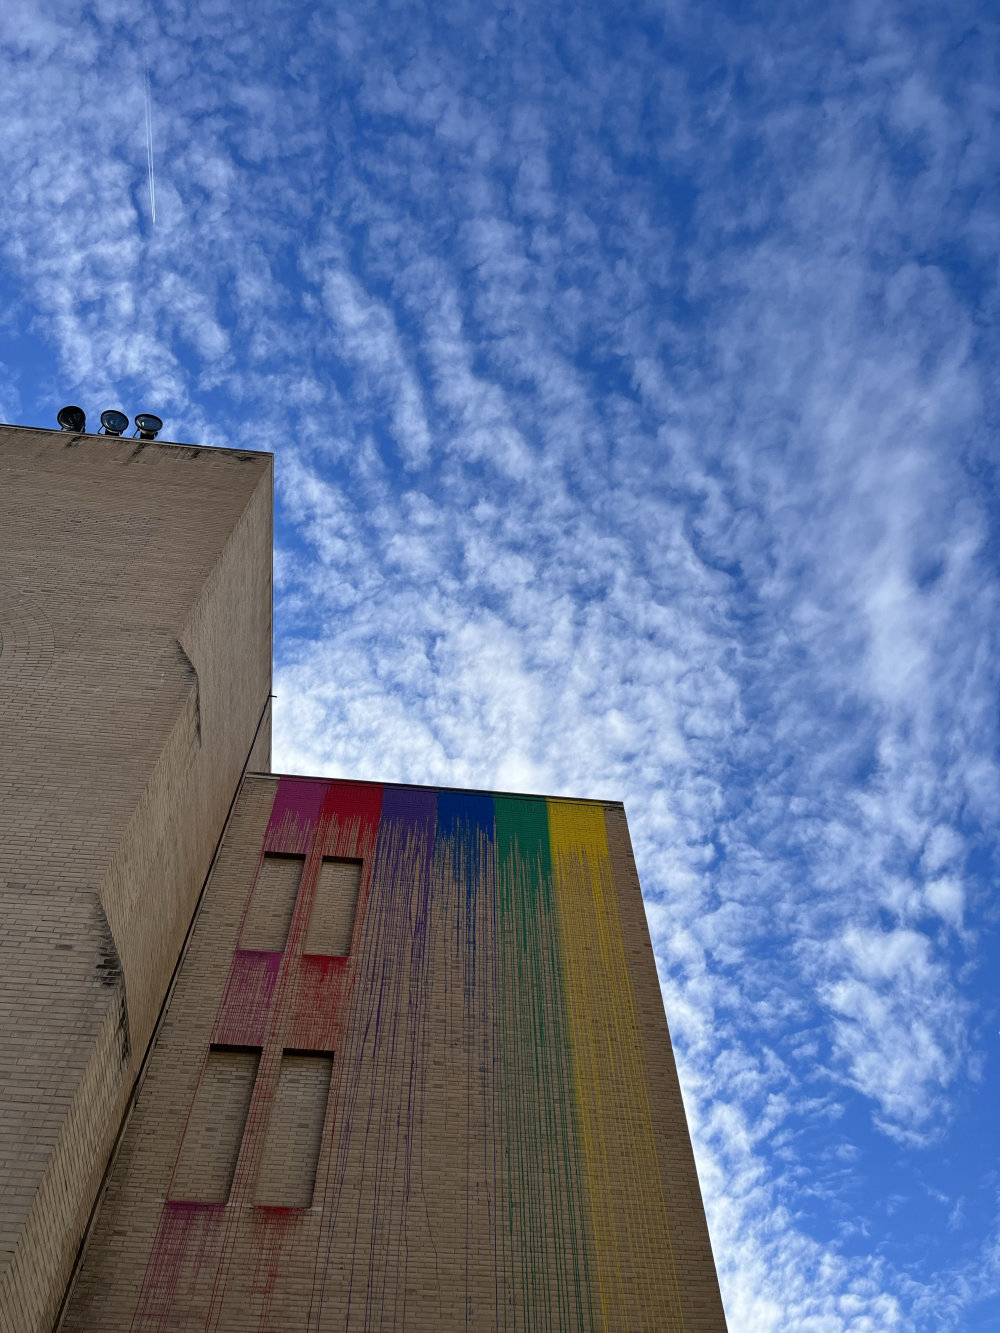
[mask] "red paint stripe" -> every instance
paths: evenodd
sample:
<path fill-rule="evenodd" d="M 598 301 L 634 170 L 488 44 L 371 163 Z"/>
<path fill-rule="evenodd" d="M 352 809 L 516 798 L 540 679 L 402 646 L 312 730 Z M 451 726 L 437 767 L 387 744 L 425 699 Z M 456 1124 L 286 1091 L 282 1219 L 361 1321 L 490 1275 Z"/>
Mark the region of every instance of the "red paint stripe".
<path fill-rule="evenodd" d="M 382 809 L 383 787 L 379 784 L 342 783 L 331 781 L 326 787 L 320 815 L 320 824 L 327 828 L 335 822 L 337 826 L 357 819 L 359 832 L 368 835 L 358 840 L 373 848 Z M 325 847 L 325 854 L 351 854 L 332 852 Z M 356 855 L 362 854 L 359 850 Z"/>
<path fill-rule="evenodd" d="M 132 1327 L 164 1333 L 178 1313 L 178 1288 L 191 1265 L 216 1268 L 204 1326 L 209 1331 L 219 1326 L 240 1220 L 250 1203 L 250 1193 L 263 1140 L 264 1112 L 269 1105 L 283 1047 L 337 1051 L 357 972 L 356 950 L 366 914 L 383 802 L 382 785 L 280 778 L 261 851 L 304 855 L 306 860 L 295 913 L 283 955 L 235 951 L 213 1030 L 212 1041 L 263 1046 L 264 1054 L 245 1131 L 240 1164 L 227 1207 L 164 1204 Z M 351 958 L 303 958 L 300 951 L 323 856 L 363 859 L 364 866 L 355 919 L 354 946 Z M 261 1301 L 260 1321 L 267 1320 L 282 1256 L 284 1232 L 293 1222 L 269 1211 L 253 1285 L 255 1302 Z M 325 1144 L 325 1171 L 329 1171 L 331 1145 Z"/>

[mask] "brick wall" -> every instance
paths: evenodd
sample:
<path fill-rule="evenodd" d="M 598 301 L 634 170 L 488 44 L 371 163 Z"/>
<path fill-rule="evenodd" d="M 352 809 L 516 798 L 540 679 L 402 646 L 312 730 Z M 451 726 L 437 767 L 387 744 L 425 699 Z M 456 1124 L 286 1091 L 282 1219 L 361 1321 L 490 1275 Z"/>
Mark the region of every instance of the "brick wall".
<path fill-rule="evenodd" d="M 270 690 L 271 461 L 270 457 L 0 426 L 0 754 L 0 1279 L 0 1331 L 33 1333 L 51 1328 L 88 1215 L 212 853 Z M 267 762 L 270 736 L 259 736 L 257 762 Z"/>
<path fill-rule="evenodd" d="M 147 1333 L 196 1328 L 247 1333 L 312 1330 L 425 1333 L 467 1330 L 629 1333 L 725 1333 L 724 1315 L 623 810 L 618 805 L 290 778 L 248 777 L 244 783 L 68 1306 L 62 1333 Z"/>

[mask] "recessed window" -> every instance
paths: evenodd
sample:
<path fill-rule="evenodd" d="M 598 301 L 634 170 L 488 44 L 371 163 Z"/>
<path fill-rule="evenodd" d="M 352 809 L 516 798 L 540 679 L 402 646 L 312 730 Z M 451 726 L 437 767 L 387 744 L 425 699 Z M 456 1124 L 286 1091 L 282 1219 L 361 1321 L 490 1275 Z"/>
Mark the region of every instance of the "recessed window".
<path fill-rule="evenodd" d="M 223 1204 L 229 1197 L 260 1059 L 260 1049 L 212 1047 L 206 1060 L 184 1136 L 170 1191 L 170 1199 Z"/>
<path fill-rule="evenodd" d="M 287 1051 L 282 1056 L 277 1086 L 271 1110 L 255 1195 L 255 1203 L 266 1206 L 311 1207 L 332 1075 L 333 1055 Z"/>
<path fill-rule="evenodd" d="M 261 864 L 241 933 L 239 946 L 241 950 L 254 951 L 281 952 L 285 948 L 304 866 L 304 857 L 297 855 L 266 855 Z"/>
<path fill-rule="evenodd" d="M 349 955 L 361 879 L 362 861 L 324 857 L 311 910 L 304 953 L 340 956 Z"/>

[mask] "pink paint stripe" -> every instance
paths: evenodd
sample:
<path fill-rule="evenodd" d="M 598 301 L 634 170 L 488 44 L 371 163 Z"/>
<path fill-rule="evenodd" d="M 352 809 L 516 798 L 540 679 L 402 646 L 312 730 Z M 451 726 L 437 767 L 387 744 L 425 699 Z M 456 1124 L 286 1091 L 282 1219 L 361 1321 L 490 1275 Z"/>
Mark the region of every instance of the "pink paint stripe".
<path fill-rule="evenodd" d="M 281 952 L 237 951 L 234 955 L 226 988 L 212 1032 L 212 1042 L 218 1044 L 245 1045 L 259 1046 L 263 1044 L 269 1010 L 282 959 Z"/>
<path fill-rule="evenodd" d="M 265 851 L 304 854 L 308 852 L 327 790 L 323 782 L 289 778 L 280 778 L 265 837 Z"/>

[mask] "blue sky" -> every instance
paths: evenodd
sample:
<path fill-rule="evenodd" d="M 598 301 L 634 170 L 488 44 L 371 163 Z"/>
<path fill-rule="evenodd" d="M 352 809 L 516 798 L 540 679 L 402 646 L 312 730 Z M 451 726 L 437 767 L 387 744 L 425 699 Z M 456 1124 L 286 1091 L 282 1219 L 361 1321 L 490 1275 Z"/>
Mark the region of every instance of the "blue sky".
<path fill-rule="evenodd" d="M 0 10 L 0 419 L 49 426 L 63 402 L 161 414 L 167 439 L 271 448 L 277 456 L 276 763 L 282 770 L 624 798 L 629 815 L 733 1333 L 1000 1329 L 1000 1174 L 997 1163 L 998 616 L 998 25 L 986 5 L 585 3 L 200 4 L 9 0 Z M 156 222 L 146 152 L 145 70 L 149 72 Z"/>

